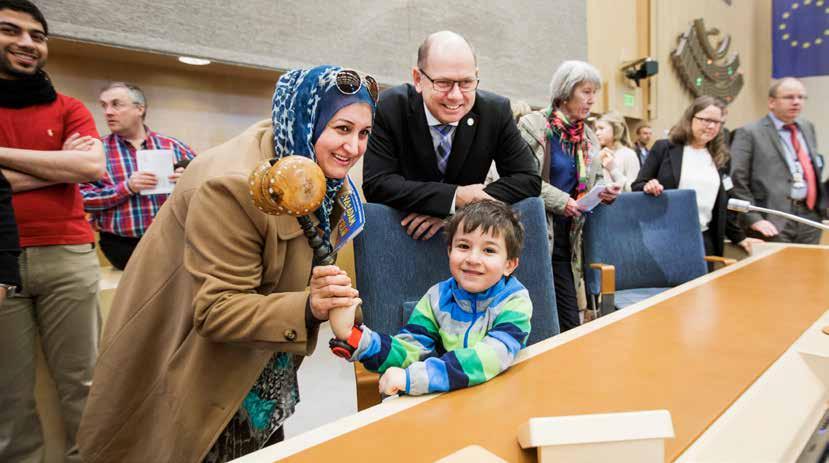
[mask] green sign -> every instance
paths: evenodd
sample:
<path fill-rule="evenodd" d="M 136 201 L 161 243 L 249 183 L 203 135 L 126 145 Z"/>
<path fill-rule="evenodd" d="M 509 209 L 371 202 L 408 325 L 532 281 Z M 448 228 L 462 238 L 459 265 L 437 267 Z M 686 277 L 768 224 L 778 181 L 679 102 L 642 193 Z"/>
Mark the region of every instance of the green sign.
<path fill-rule="evenodd" d="M 633 94 L 625 93 L 623 95 L 623 102 L 624 106 L 628 107 L 632 107 L 631 108 L 635 106 L 635 98 Z"/>

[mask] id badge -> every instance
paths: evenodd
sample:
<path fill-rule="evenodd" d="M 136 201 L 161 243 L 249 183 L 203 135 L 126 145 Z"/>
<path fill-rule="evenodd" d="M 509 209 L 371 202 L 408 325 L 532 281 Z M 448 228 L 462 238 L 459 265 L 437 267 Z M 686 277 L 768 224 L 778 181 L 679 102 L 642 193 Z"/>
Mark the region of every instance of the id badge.
<path fill-rule="evenodd" d="M 727 192 L 733 189 L 733 184 L 732 180 L 729 175 L 724 175 L 722 180 L 722 184 L 725 191 Z"/>
<path fill-rule="evenodd" d="M 802 200 L 806 198 L 808 189 L 807 185 L 803 179 L 802 174 L 798 173 L 799 174 L 795 175 L 793 181 L 791 185 L 790 195 L 790 199 L 797 201 Z"/>

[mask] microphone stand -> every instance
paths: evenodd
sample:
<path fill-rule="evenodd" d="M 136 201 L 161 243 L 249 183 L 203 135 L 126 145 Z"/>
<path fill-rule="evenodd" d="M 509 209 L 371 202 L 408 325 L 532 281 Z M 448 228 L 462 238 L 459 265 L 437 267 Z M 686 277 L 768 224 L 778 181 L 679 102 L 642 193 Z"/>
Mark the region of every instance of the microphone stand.
<path fill-rule="evenodd" d="M 728 209 L 739 213 L 752 212 L 761 212 L 786 218 L 787 219 L 808 225 L 825 231 L 829 231 L 829 226 L 791 214 L 780 211 L 754 206 L 748 201 L 733 198 L 728 200 Z"/>

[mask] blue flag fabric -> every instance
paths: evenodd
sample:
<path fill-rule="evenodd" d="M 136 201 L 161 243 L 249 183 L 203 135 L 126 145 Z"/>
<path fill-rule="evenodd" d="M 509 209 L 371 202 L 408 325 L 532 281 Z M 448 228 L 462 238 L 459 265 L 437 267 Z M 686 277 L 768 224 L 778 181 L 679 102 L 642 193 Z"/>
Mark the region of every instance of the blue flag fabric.
<path fill-rule="evenodd" d="M 773 0 L 772 25 L 773 68 L 772 73 L 773 78 L 829 75 L 829 0 Z"/>

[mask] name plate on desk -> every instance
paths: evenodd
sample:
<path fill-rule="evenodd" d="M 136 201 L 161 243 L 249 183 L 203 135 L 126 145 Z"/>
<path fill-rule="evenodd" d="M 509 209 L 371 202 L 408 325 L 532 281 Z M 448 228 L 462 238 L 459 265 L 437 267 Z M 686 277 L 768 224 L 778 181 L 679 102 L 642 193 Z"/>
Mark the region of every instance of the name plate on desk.
<path fill-rule="evenodd" d="M 518 439 L 522 448 L 537 448 L 539 463 L 568 462 L 625 461 L 634 461 L 642 463 L 664 463 L 664 440 L 675 437 L 670 413 L 666 410 L 650 411 L 632 412 L 537 418 L 532 418 L 519 430 Z"/>

